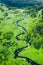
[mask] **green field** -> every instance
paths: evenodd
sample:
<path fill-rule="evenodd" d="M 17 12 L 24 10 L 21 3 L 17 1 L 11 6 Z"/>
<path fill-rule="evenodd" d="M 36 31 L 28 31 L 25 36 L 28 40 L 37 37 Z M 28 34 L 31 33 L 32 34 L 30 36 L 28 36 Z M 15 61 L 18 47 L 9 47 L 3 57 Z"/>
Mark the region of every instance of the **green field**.
<path fill-rule="evenodd" d="M 43 9 L 37 10 L 36 9 L 36 8 L 40 8 L 41 6 L 36 5 L 36 7 L 35 8 L 29 7 L 29 6 L 24 8 L 10 7 L 10 8 L 5 5 L 6 4 L 1 4 L 0 2 L 0 65 L 43 65 Z M 28 62 L 27 58 L 30 59 Z M 35 61 L 36 64 L 34 64 Z M 18 50 L 17 52 L 15 51 Z M 17 56 L 15 55 L 17 54 Z M 16 59 L 15 57 L 16 56 Z"/>

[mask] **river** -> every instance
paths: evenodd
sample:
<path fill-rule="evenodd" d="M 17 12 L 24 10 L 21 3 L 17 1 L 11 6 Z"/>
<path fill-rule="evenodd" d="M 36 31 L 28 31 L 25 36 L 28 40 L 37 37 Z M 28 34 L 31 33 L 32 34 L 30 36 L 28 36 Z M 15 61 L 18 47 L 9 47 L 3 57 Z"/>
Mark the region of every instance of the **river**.
<path fill-rule="evenodd" d="M 27 57 L 18 55 L 18 54 L 26 48 L 28 48 L 28 44 L 27 46 L 16 49 L 14 53 L 15 54 L 14 58 L 22 58 L 26 59 L 26 61 L 32 65 L 41 65 L 36 62 Z M 25 39 L 20 39 L 19 37 L 20 35 L 24 35 L 27 31 L 24 27 L 19 24 L 19 22 L 23 22 L 21 21 L 25 19 L 24 18 L 22 20 L 18 20 L 16 23 L 16 26 L 21 27 L 23 31 L 23 32 L 17 35 L 16 38 L 17 40 L 21 40 L 27 42 Z"/>

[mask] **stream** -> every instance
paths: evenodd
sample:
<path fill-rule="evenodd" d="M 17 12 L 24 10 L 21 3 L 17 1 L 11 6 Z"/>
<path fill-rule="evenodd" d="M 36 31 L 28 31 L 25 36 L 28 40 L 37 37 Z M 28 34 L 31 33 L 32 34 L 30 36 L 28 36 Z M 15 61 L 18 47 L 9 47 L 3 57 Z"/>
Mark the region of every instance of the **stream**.
<path fill-rule="evenodd" d="M 39 64 L 27 57 L 18 55 L 18 54 L 26 48 L 29 46 L 27 44 L 27 46 L 20 48 L 16 49 L 14 53 L 15 54 L 14 58 L 22 58 L 26 59 L 26 61 L 32 65 L 41 65 Z M 17 35 L 16 38 L 18 40 L 26 41 L 27 42 L 25 39 L 20 39 L 19 37 L 20 35 L 24 35 L 27 31 L 23 26 L 19 25 L 19 22 L 23 22 L 21 21 L 25 19 L 23 18 L 22 20 L 18 20 L 16 23 L 16 26 L 21 27 L 23 31 L 23 32 Z"/>

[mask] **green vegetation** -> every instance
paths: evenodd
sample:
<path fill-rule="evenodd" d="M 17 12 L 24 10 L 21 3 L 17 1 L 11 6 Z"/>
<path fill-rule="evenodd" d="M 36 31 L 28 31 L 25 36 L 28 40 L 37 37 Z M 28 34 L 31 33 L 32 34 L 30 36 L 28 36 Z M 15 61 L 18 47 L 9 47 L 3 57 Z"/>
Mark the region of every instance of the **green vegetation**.
<path fill-rule="evenodd" d="M 15 54 L 14 53 L 16 49 L 26 47 L 24 46 L 29 46 L 25 48 L 17 54 L 20 56 L 22 56 L 30 58 L 31 60 L 41 65 L 43 65 L 43 9 L 37 10 L 35 9 L 39 6 L 36 5 L 36 8 L 32 8 L 28 6 L 29 7 L 19 9 L 19 8 L 14 7 L 14 9 L 12 6 L 10 10 L 4 3 L 3 6 L 0 2 L 0 65 L 31 65 L 31 63 L 30 62 L 26 62 L 28 61 L 24 58 L 18 58 L 20 57 L 14 58 Z M 20 34 L 24 31 L 23 26 L 26 30 L 25 34 Z M 18 38 L 21 40 L 17 40 L 16 37 L 18 34 Z M 19 24 L 18 22 L 19 25 L 17 25 L 17 21 L 20 20 Z"/>

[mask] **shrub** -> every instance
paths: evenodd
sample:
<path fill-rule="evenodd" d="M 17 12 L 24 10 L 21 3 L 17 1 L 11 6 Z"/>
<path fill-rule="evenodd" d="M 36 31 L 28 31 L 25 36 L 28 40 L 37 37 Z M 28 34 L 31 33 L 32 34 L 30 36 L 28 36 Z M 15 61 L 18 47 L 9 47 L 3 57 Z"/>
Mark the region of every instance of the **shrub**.
<path fill-rule="evenodd" d="M 37 23 L 36 30 L 40 35 L 43 35 L 43 23 L 39 23 L 38 25 Z"/>
<path fill-rule="evenodd" d="M 13 32 L 8 32 L 4 34 L 3 37 L 5 39 L 10 40 L 13 36 Z"/>
<path fill-rule="evenodd" d="M 29 44 L 34 46 L 35 49 L 40 50 L 38 49 L 43 48 L 43 22 L 39 21 L 37 21 L 36 25 L 34 24 L 31 26 L 32 28 L 31 27 L 29 32 L 28 30 L 28 34 L 26 36 L 26 40 Z"/>

